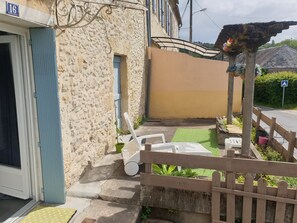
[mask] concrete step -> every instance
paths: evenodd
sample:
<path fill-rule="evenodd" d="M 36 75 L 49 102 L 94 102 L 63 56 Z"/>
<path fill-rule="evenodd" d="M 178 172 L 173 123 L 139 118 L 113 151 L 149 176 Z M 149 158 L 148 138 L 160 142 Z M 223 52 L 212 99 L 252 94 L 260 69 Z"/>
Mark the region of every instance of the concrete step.
<path fill-rule="evenodd" d="M 101 199 L 106 201 L 117 202 L 123 204 L 128 204 L 139 205 L 140 201 L 140 186 L 139 175 L 132 177 L 120 176 L 107 180 L 95 182 L 86 183 L 82 183 L 78 182 L 71 187 L 67 192 L 67 196 L 73 197 L 93 199 Z"/>
<path fill-rule="evenodd" d="M 122 155 L 114 152 L 105 156 L 104 158 L 96 162 L 94 165 L 90 164 L 86 168 L 85 172 L 79 181 L 81 183 L 86 183 L 100 181 L 108 179 L 114 175 L 116 170 L 122 165 L 123 165 Z"/>
<path fill-rule="evenodd" d="M 120 177 L 108 180 L 101 186 L 101 190 L 99 194 L 99 196 L 102 200 L 120 203 L 122 204 L 126 204 L 139 205 L 140 203 L 140 183 L 139 174 L 138 176 L 132 177 Z"/>
<path fill-rule="evenodd" d="M 120 164 L 114 164 L 118 161 L 118 156 L 116 153 L 114 156 L 110 156 L 100 162 L 101 166 L 99 164 L 84 174 L 84 179 L 76 183 L 67 191 L 67 195 L 73 197 L 93 199 L 101 199 L 106 201 L 117 202 L 123 204 L 128 204 L 139 205 L 140 201 L 140 179 L 139 174 L 133 177 L 127 176 L 124 172 L 123 164 L 122 159 Z M 106 173 L 105 170 L 109 170 L 113 173 Z M 107 168 L 108 164 L 114 167 L 108 167 Z M 97 182 L 92 180 L 97 179 Z M 103 167 L 104 171 L 101 171 Z"/>
<path fill-rule="evenodd" d="M 90 206 L 88 207 L 82 212 L 76 216 L 72 219 L 71 223 L 82 223 L 85 219 L 85 222 L 104 223 L 136 223 L 140 222 L 140 214 L 141 210 L 140 206 L 136 205 L 121 204 L 107 201 L 99 200 L 92 200 Z"/>

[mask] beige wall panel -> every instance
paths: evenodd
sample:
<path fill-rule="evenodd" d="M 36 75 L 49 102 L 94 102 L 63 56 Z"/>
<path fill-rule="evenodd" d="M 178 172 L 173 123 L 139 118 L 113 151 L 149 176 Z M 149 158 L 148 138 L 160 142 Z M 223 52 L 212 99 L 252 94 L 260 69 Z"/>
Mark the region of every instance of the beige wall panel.
<path fill-rule="evenodd" d="M 188 55 L 174 52 L 164 51 L 152 47 L 152 74 L 150 100 L 150 118 L 157 118 L 167 119 L 176 118 L 213 118 L 219 115 L 226 115 L 227 103 L 227 95 L 228 75 L 226 71 L 228 63 L 223 61 L 219 61 L 197 58 L 192 57 Z M 234 104 L 233 108 L 234 112 L 240 112 L 241 108 L 242 82 L 241 78 L 235 78 L 234 93 Z"/>

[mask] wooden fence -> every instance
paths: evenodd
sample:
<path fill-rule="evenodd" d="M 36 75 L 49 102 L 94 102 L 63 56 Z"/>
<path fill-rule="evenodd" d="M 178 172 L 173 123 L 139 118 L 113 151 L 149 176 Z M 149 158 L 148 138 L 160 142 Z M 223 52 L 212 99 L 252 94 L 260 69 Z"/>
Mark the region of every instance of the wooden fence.
<path fill-rule="evenodd" d="M 243 205 L 242 218 L 243 222 L 251 222 L 253 206 L 253 199 L 256 199 L 256 223 L 265 222 L 266 201 L 271 201 L 276 203 L 274 222 L 278 223 L 285 222 L 285 218 L 286 209 L 291 205 L 291 212 L 289 217 L 294 222 L 297 222 L 297 189 L 292 189 L 287 187 L 287 183 L 282 181 L 278 184 L 278 187 L 267 187 L 263 179 L 258 180 L 258 186 L 253 185 L 253 178 L 250 176 L 261 175 L 271 175 L 293 177 L 297 177 L 297 165 L 293 163 L 276 162 L 247 159 L 235 158 L 233 150 L 229 150 L 226 157 L 215 157 L 197 156 L 181 154 L 161 152 L 155 152 L 151 151 L 151 145 L 146 145 L 145 151 L 140 151 L 141 162 L 145 163 L 145 173 L 141 173 L 141 186 L 151 186 L 169 188 L 199 192 L 204 192 L 211 193 L 212 197 L 212 206 L 211 208 L 212 222 L 225 222 L 221 220 L 222 215 L 220 205 L 221 194 L 226 194 L 226 222 L 230 222 L 235 223 L 235 196 L 243 196 Z M 152 172 L 152 163 L 173 165 L 191 168 L 204 168 L 217 170 L 213 174 L 212 181 L 199 179 L 181 177 L 157 175 Z M 235 177 L 237 173 L 246 174 L 246 179 L 244 184 L 239 184 L 235 182 Z M 222 182 L 220 174 L 218 171 L 222 171 L 226 177 Z M 286 218 L 288 218 L 287 212 Z"/>
<path fill-rule="evenodd" d="M 253 111 L 253 113 L 257 116 L 257 120 L 255 122 L 253 119 L 253 125 L 257 130 L 262 128 L 261 127 L 261 121 L 262 121 L 270 127 L 269 134 L 269 144 L 279 152 L 285 157 L 286 161 L 292 162 L 295 161 L 294 155 L 294 151 L 297 146 L 296 132 L 290 131 L 288 131 L 276 122 L 276 118 L 272 117 L 271 119 L 262 113 L 260 108 L 255 108 L 254 106 Z M 274 138 L 274 133 L 278 134 L 286 140 L 288 141 L 288 148 L 286 148 Z"/>

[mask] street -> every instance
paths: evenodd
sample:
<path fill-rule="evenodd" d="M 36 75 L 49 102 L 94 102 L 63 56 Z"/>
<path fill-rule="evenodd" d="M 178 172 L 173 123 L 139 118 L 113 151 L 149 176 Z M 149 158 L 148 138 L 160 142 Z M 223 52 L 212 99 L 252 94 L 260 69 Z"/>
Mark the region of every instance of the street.
<path fill-rule="evenodd" d="M 275 109 L 261 106 L 262 113 L 264 114 L 270 118 L 274 117 L 276 118 L 276 122 L 287 130 L 297 132 L 297 111 L 295 110 L 289 110 Z M 288 145 L 288 144 L 289 143 L 280 136 L 281 135 L 275 134 L 274 136 L 286 149 Z M 269 133 L 269 125 L 268 127 L 265 123 L 261 122 L 261 126 Z M 295 150 L 294 155 L 296 158 L 297 156 L 297 150 Z M 256 120 L 255 118 L 254 116 L 254 120 Z"/>

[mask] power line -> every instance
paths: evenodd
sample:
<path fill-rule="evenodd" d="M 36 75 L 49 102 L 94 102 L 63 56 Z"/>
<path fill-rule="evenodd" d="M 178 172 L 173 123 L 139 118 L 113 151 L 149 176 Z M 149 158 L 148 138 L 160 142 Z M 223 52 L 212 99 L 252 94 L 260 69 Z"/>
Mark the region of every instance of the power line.
<path fill-rule="evenodd" d="M 182 20 L 184 15 L 190 0 L 188 0 L 188 1 L 185 7 L 182 15 Z"/>
<path fill-rule="evenodd" d="M 222 28 L 208 15 L 205 10 L 203 11 L 205 14 L 215 26 L 221 30 Z M 195 2 L 200 8 L 201 10 L 202 8 L 202 6 L 196 1 L 198 0 L 195 0 Z"/>

